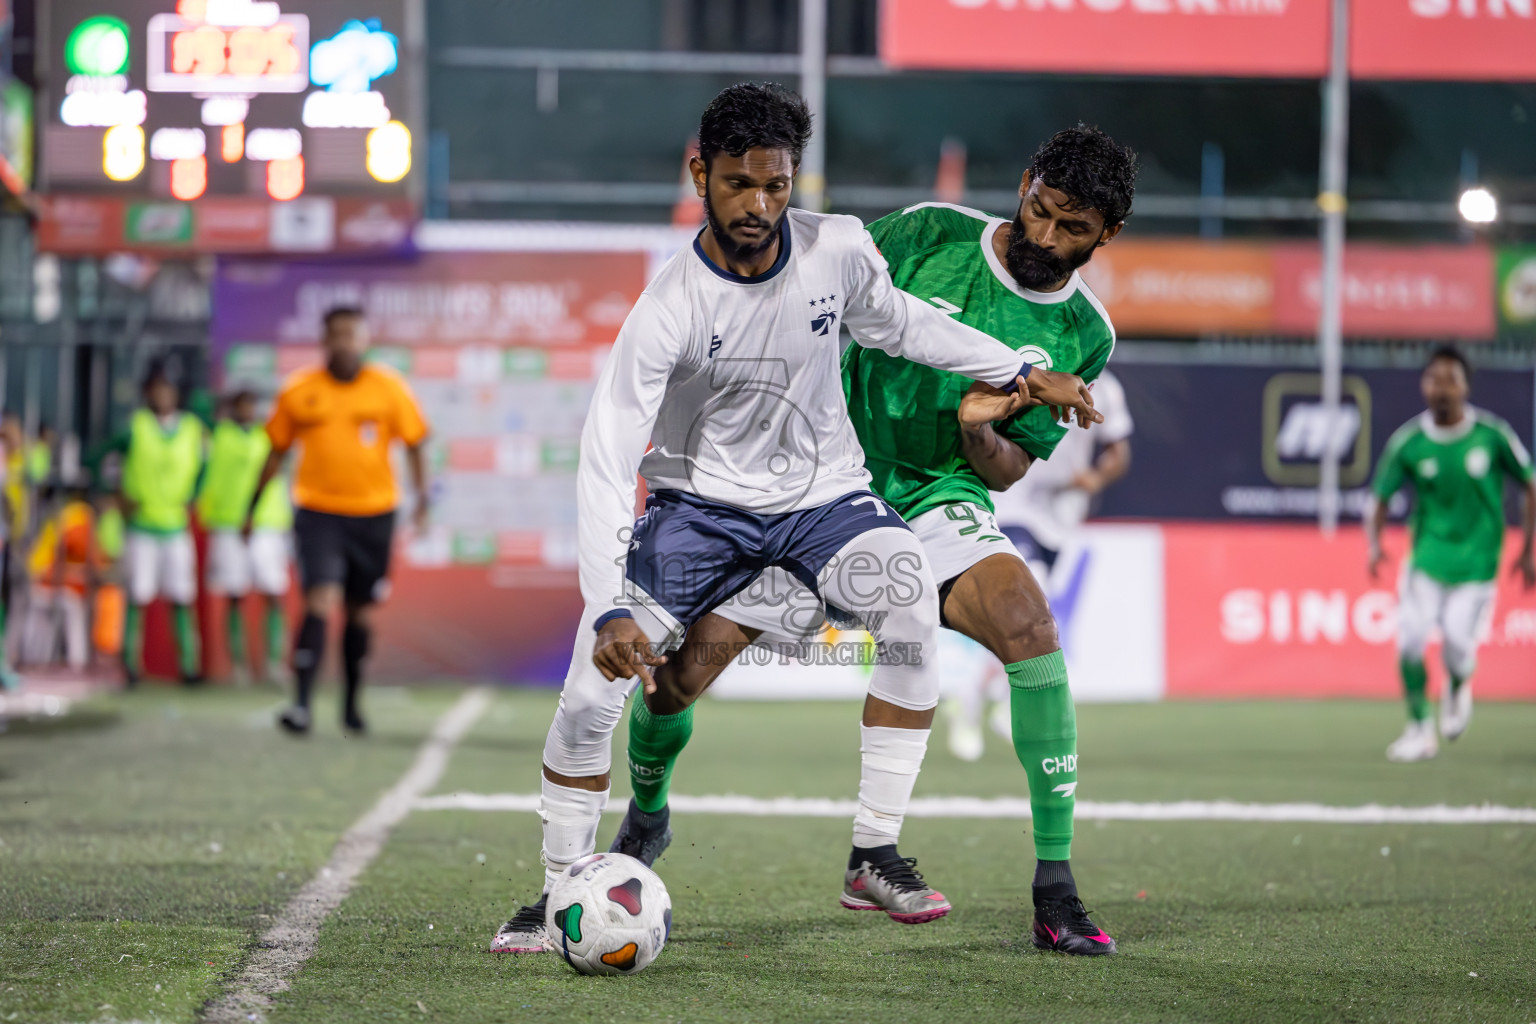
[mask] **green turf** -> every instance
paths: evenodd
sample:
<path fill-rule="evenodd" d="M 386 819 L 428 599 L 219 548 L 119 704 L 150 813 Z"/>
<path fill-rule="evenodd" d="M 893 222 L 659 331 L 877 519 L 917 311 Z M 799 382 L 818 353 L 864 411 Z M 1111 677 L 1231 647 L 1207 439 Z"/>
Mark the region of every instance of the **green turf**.
<path fill-rule="evenodd" d="M 948 919 L 914 928 L 835 905 L 849 829 L 842 820 L 677 816 L 677 841 L 659 867 L 674 896 L 675 930 L 662 958 L 636 979 L 582 979 L 552 956 L 504 957 L 483 952 L 492 930 L 541 881 L 536 815 L 418 810 L 402 825 L 323 932 L 317 953 L 278 1002 L 272 1023 L 372 1021 L 955 1021 L 1060 1017 L 1074 1021 L 1536 1021 L 1536 827 L 1086 823 L 1080 824 L 1073 862 L 1088 906 L 1121 943 L 1121 956 L 1091 963 L 1036 953 L 1025 945 L 1030 857 L 1026 822 L 911 820 L 901 845 L 957 906 Z M 272 696 L 152 693 L 100 703 L 73 728 L 15 729 L 0 740 L 0 1021 L 187 1020 L 231 978 L 270 915 L 324 859 L 337 835 L 400 775 L 451 691 L 374 694 L 375 737 L 344 741 L 322 715 L 322 734 L 299 744 L 271 730 Z M 1082 798 L 1536 805 L 1536 705 L 1482 705 L 1470 734 L 1429 765 L 1388 766 L 1381 752 L 1401 724 L 1395 706 L 1346 702 L 1315 704 L 1174 704 L 1080 708 Z M 679 766 L 675 792 L 849 797 L 857 784 L 857 707 L 845 704 L 707 704 Z M 458 748 L 437 792 L 533 792 L 553 697 L 539 693 L 503 695 Z M 979 764 L 952 761 L 937 732 L 917 794 L 1022 795 L 1023 778 L 1009 748 L 994 740 Z"/>
<path fill-rule="evenodd" d="M 131 695 L 102 698 L 58 723 L 13 723 L 0 743 L 0 1021 L 149 1020 L 188 1021 L 234 971 L 270 916 L 321 866 L 339 835 L 407 768 L 433 719 L 454 697 L 452 692 L 394 690 L 376 694 L 369 705 L 376 734 L 364 743 L 342 737 L 328 693 L 317 710 L 317 734 L 301 741 L 278 734 L 272 722 L 281 700 L 274 691 L 180 691 L 150 687 Z"/>

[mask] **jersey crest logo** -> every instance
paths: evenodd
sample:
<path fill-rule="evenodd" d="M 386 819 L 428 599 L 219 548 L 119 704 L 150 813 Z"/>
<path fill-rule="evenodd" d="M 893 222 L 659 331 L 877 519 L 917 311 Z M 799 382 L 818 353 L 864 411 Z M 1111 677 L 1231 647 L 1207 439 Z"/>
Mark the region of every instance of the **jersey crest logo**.
<path fill-rule="evenodd" d="M 1486 476 L 1491 466 L 1491 458 L 1487 449 L 1479 446 L 1470 449 L 1466 454 L 1464 462 L 1467 474 L 1474 479 L 1480 479 Z"/>
<path fill-rule="evenodd" d="M 712 336 L 708 350 L 708 358 L 712 359 L 722 346 L 722 338 L 717 334 Z"/>
<path fill-rule="evenodd" d="M 812 333 L 821 336 L 827 336 L 836 324 L 839 314 L 839 310 L 833 306 L 837 296 L 833 294 L 826 297 L 810 300 L 810 304 L 813 308 L 811 327 Z"/>
<path fill-rule="evenodd" d="M 1033 366 L 1048 370 L 1053 367 L 1053 360 L 1050 354 L 1038 345 L 1026 345 L 1018 350 L 1026 362 Z"/>

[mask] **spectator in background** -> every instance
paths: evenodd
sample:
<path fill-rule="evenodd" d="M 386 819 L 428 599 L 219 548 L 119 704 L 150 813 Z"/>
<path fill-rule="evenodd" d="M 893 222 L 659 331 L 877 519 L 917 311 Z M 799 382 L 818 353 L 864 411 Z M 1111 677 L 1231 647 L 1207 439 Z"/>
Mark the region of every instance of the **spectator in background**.
<path fill-rule="evenodd" d="M 244 681 L 249 663 L 243 616 L 244 598 L 253 591 L 265 598 L 267 679 L 278 681 L 285 638 L 282 600 L 289 586 L 289 534 L 293 519 L 286 477 L 273 478 L 258 497 L 254 491 L 272 446 L 266 431 L 256 420 L 256 395 L 247 388 L 239 388 L 226 398 L 224 418 L 219 419 L 213 428 L 204 481 L 197 503 L 199 519 L 209 533 L 205 582 L 208 593 L 226 598 L 227 643 L 235 679 Z M 242 532 L 247 511 L 254 507 L 251 532 L 248 538 Z"/>
<path fill-rule="evenodd" d="M 196 594 L 196 567 L 194 546 L 189 528 L 190 508 L 203 470 L 206 429 L 197 417 L 178 409 L 179 391 L 162 367 L 154 367 L 144 381 L 145 406 L 133 412 L 128 429 L 112 441 L 108 450 L 122 454 L 120 498 L 127 526 L 124 548 L 129 602 L 123 642 L 126 683 L 131 689 L 142 675 L 143 611 L 159 596 L 172 604 L 181 679 L 186 686 L 201 683 L 201 650 L 192 607 Z"/>
<path fill-rule="evenodd" d="M 0 420 L 0 689 L 16 689 L 20 681 L 11 667 L 8 621 L 12 600 L 11 572 L 12 542 L 15 535 L 15 505 L 12 499 L 10 456 L 13 432 L 19 433 L 19 420 L 9 415 Z"/>

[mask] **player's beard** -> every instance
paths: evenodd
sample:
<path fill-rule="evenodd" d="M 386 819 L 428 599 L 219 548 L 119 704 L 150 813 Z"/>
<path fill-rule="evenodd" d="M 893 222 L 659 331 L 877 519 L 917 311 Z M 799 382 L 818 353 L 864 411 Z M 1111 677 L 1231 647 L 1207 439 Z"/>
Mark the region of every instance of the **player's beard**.
<path fill-rule="evenodd" d="M 1009 272 L 1021 286 L 1033 290 L 1046 290 L 1059 284 L 1074 271 L 1088 262 L 1094 253 L 1093 245 L 1072 256 L 1061 256 L 1035 244 L 1028 239 L 1020 212 L 1014 217 L 1005 258 L 1005 264 Z"/>
<path fill-rule="evenodd" d="M 780 215 L 778 221 L 771 223 L 762 218 L 750 217 L 733 222 L 732 227 L 749 223 L 763 226 L 767 228 L 761 241 L 750 244 L 737 243 L 730 235 L 726 227 L 720 223 L 710 202 L 707 184 L 703 201 L 709 230 L 729 262 L 737 263 L 749 262 L 762 255 L 778 240 L 784 214 Z"/>

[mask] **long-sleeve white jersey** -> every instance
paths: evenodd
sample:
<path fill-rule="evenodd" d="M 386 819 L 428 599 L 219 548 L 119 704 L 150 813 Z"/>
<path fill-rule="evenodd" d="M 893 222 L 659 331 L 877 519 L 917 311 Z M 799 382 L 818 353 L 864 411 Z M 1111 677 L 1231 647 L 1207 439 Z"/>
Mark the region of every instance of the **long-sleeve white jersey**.
<path fill-rule="evenodd" d="M 839 321 L 847 325 L 856 343 L 1006 388 L 1026 369 L 1018 352 L 893 286 L 883 259 L 859 219 L 789 210 L 785 217 L 779 258 L 769 272 L 750 278 L 729 273 L 707 260 L 698 242 L 674 256 L 646 288 L 627 318 L 596 385 L 582 435 L 577 485 L 580 588 L 590 609 L 622 607 L 624 560 L 634 519 L 637 468 L 651 490 L 674 489 L 762 515 L 807 509 L 870 486 L 863 453 L 849 419 L 839 369 Z"/>

